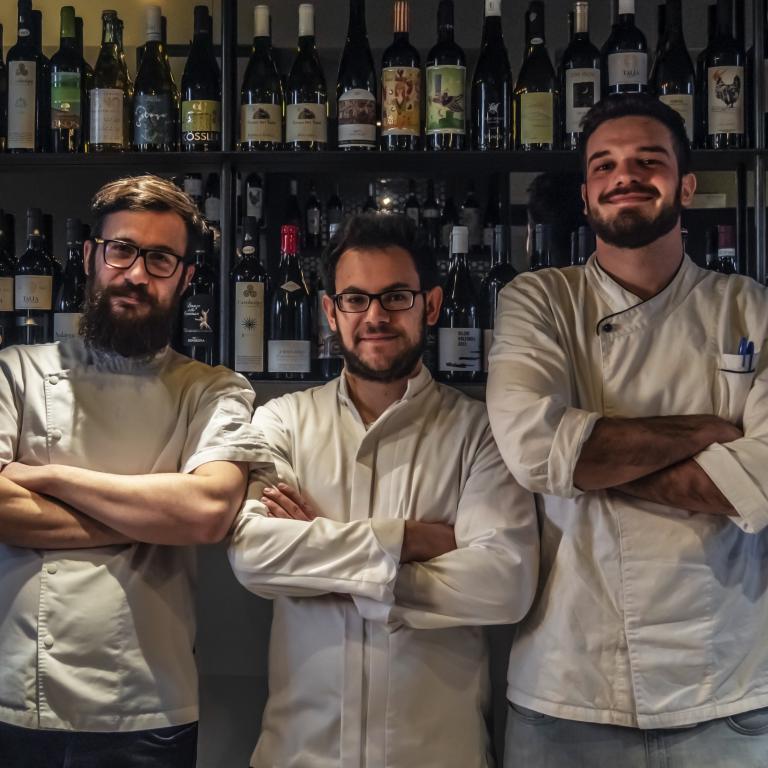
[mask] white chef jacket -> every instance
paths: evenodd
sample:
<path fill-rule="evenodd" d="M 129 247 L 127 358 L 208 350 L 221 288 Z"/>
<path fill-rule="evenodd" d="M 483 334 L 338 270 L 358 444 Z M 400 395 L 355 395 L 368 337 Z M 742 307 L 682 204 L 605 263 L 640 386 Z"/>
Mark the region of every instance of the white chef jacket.
<path fill-rule="evenodd" d="M 197 679 L 193 650 L 195 627 L 194 598 L 195 561 L 193 548 L 136 544 L 73 550 L 38 550 L 0 545 L 0 721 L 23 727 L 97 731 L 129 731 L 187 723 L 197 719 Z M 254 394 L 245 379 L 223 368 L 211 368 L 167 349 L 149 361 L 140 362 L 111 355 L 94 356 L 80 339 L 54 344 L 10 347 L 0 352 L 0 464 L 16 461 L 31 465 L 55 463 L 120 474 L 190 472 L 209 461 L 256 461 L 260 444 L 250 423 Z"/>
<path fill-rule="evenodd" d="M 486 726 L 489 685 L 483 624 L 515 622 L 525 614 L 533 597 L 538 561 L 538 534 L 532 496 L 517 486 L 501 460 L 491 434 L 483 404 L 434 382 L 426 368 L 409 381 L 405 395 L 366 429 L 348 394 L 344 376 L 322 387 L 281 397 L 257 409 L 253 418 L 273 450 L 277 477 L 298 489 L 322 516 L 311 522 L 269 518 L 259 499 L 265 482 L 276 482 L 274 473 L 254 472 L 249 494 L 233 536 L 229 557 L 238 580 L 251 591 L 275 600 L 269 659 L 269 698 L 251 765 L 266 768 L 358 768 L 365 765 L 381 768 L 480 768 L 492 764 Z M 425 563 L 399 564 L 405 519 L 454 524 L 458 549 Z"/>
<path fill-rule="evenodd" d="M 585 268 L 552 269 L 520 276 L 502 291 L 490 364 L 487 402 L 493 431 L 506 462 L 521 484 L 538 494 L 542 531 L 542 564 L 537 598 L 511 650 L 507 692 L 511 701 L 546 714 L 576 720 L 651 728 L 680 726 L 768 706 L 768 378 L 768 306 L 765 289 L 751 279 L 705 272 L 685 256 L 673 281 L 656 296 L 644 302 L 611 279 L 592 256 Z M 704 450 L 695 459 L 736 509 L 738 517 L 694 514 L 605 491 L 581 493 L 573 484 L 573 470 L 598 417 L 642 417 L 714 413 L 744 428 L 745 438 Z M 755 342 L 754 370 L 742 373 L 738 346 L 742 336 Z"/>

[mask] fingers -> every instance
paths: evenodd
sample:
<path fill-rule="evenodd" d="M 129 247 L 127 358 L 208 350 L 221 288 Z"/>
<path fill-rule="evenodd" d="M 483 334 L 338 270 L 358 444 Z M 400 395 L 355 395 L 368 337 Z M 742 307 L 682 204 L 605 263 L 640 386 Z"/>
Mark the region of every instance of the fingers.
<path fill-rule="evenodd" d="M 278 488 L 268 487 L 264 489 L 261 501 L 267 508 L 270 516 L 306 521 L 310 521 L 314 518 L 314 514 L 310 517 L 307 510 L 312 511 L 296 491 L 283 484 L 278 484 Z"/>

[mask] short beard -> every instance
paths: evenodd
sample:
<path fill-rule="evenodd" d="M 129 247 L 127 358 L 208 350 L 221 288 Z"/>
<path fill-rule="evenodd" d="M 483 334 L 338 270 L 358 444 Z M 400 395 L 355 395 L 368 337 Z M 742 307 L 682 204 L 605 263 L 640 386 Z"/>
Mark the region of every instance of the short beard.
<path fill-rule="evenodd" d="M 625 249 L 638 249 L 646 247 L 672 231 L 679 221 L 682 209 L 681 199 L 682 187 L 681 183 L 676 191 L 674 200 L 670 205 L 663 208 L 655 218 L 649 219 L 634 211 L 628 210 L 620 212 L 613 220 L 608 221 L 592 213 L 591 207 L 587 204 L 586 219 L 598 238 L 610 245 Z"/>
<path fill-rule="evenodd" d="M 350 348 L 345 345 L 340 333 L 337 336 L 345 364 L 346 369 L 349 373 L 367 381 L 386 383 L 397 381 L 410 376 L 420 361 L 426 347 L 426 310 L 424 313 L 420 336 L 417 342 L 399 354 L 386 369 L 380 370 L 372 368 L 366 363 Z"/>

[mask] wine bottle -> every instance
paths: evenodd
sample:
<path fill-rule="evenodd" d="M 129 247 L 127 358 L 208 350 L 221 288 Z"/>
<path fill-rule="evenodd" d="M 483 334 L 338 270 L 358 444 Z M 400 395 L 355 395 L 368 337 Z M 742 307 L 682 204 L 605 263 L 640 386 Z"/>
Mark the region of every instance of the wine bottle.
<path fill-rule="evenodd" d="M 735 230 L 733 225 L 717 225 L 717 252 L 716 267 L 715 271 L 725 274 L 738 274 Z"/>
<path fill-rule="evenodd" d="M 306 247 L 312 249 L 318 249 L 322 247 L 321 224 L 321 208 L 314 182 L 311 182 L 305 208 L 305 235 Z"/>
<path fill-rule="evenodd" d="M 146 20 L 146 40 L 134 87 L 133 122 L 133 148 L 138 151 L 156 151 L 163 152 L 174 151 L 177 147 L 179 95 L 169 66 L 162 40 L 161 21 L 161 8 L 156 5 L 150 5 L 145 8 Z"/>
<path fill-rule="evenodd" d="M 405 202 L 404 212 L 405 216 L 411 220 L 417 228 L 420 226 L 421 212 L 421 207 L 416 192 L 416 183 L 414 179 L 409 179 L 409 192 Z"/>
<path fill-rule="evenodd" d="M 545 31 L 544 4 L 539 0 L 532 0 L 526 13 L 526 29 L 527 51 L 514 91 L 515 118 L 515 148 L 521 150 L 550 150 L 555 148 L 559 124 L 559 97 L 557 79 L 546 48 Z"/>
<path fill-rule="evenodd" d="M 368 194 L 363 206 L 362 211 L 364 213 L 375 213 L 379 212 L 380 208 L 377 200 L 376 187 L 374 182 L 369 182 L 368 189 Z"/>
<path fill-rule="evenodd" d="M 562 57 L 559 69 L 559 82 L 564 106 L 562 144 L 563 148 L 573 150 L 578 148 L 581 132 L 581 122 L 588 111 L 601 97 L 601 89 L 600 52 L 590 41 L 588 29 L 589 2 L 581 1 L 573 3 L 573 31 L 570 42 Z"/>
<path fill-rule="evenodd" d="M 84 57 L 83 38 L 83 17 L 75 16 L 76 44 L 77 50 L 81 63 L 83 81 L 82 98 L 82 152 L 90 152 L 90 93 L 94 86 L 94 69 Z"/>
<path fill-rule="evenodd" d="M 8 95 L 8 71 L 3 59 L 3 25 L 0 23 L 0 153 L 6 150 L 7 137 Z"/>
<path fill-rule="evenodd" d="M 273 57 L 270 33 L 270 14 L 268 5 L 256 5 L 254 12 L 254 27 L 255 33 L 251 55 L 243 79 L 240 95 L 240 149 L 246 151 L 271 151 L 281 148 L 283 140 L 283 113 L 285 109 L 285 97 L 282 81 Z"/>
<path fill-rule="evenodd" d="M 282 225 L 281 230 L 281 254 L 277 280 L 270 302 L 270 327 L 268 343 L 268 367 L 273 379 L 304 379 L 311 370 L 311 349 L 312 331 L 310 298 L 304 279 L 299 258 L 299 229 L 293 225 Z"/>
<path fill-rule="evenodd" d="M 15 272 L 14 286 L 16 325 L 16 342 L 24 344 L 44 343 L 50 340 L 50 318 L 52 306 L 53 280 L 53 270 L 51 259 L 44 249 L 43 236 L 43 218 L 40 209 L 32 208 L 27 210 L 27 248 L 18 261 Z"/>
<path fill-rule="evenodd" d="M 202 212 L 203 204 L 203 184 L 202 173 L 185 173 L 182 184 L 183 191 L 190 197 L 197 207 L 200 212 Z"/>
<path fill-rule="evenodd" d="M 489 259 L 493 253 L 494 243 L 494 236 L 495 228 L 502 223 L 501 208 L 501 202 L 499 194 L 499 179 L 496 173 L 489 179 L 487 201 L 483 220 L 482 243 L 483 254 Z"/>
<path fill-rule="evenodd" d="M 678 112 L 684 121 L 689 142 L 694 142 L 694 108 L 695 74 L 694 67 L 686 46 L 683 34 L 681 0 L 667 0 L 665 8 L 665 32 L 660 52 L 654 63 L 649 80 L 651 92 L 663 102 Z"/>
<path fill-rule="evenodd" d="M 443 250 L 449 252 L 451 241 L 451 233 L 454 228 L 459 225 L 459 217 L 454 200 L 453 195 L 447 195 L 441 210 L 440 219 L 440 229 L 441 233 L 440 240 L 440 245 Z"/>
<path fill-rule="evenodd" d="M 394 38 L 392 43 L 385 51 L 382 58 L 381 88 L 382 92 L 381 123 L 381 149 L 387 151 L 415 151 L 421 147 L 421 97 L 422 85 L 419 53 L 409 42 L 409 0 L 394 0 Z"/>
<path fill-rule="evenodd" d="M 4 348 L 14 342 L 14 328 L 15 324 L 14 303 L 14 286 L 15 260 L 13 255 L 14 247 L 8 227 L 5 213 L 0 208 L 0 349 Z"/>
<path fill-rule="evenodd" d="M 213 48 L 210 32 L 209 14 L 206 6 L 197 4 L 194 8 L 194 38 L 181 80 L 181 138 L 180 147 L 182 151 L 218 151 L 221 147 L 221 72 Z"/>
<path fill-rule="evenodd" d="M 715 224 L 714 226 L 710 226 L 705 229 L 705 263 L 706 269 L 713 271 L 717 271 L 718 263 L 718 229 Z"/>
<path fill-rule="evenodd" d="M 474 182 L 469 181 L 466 196 L 462 204 L 460 218 L 461 225 L 467 228 L 468 232 L 468 236 L 469 252 L 477 252 L 480 248 L 482 241 L 482 225 L 480 205 L 475 194 Z"/>
<path fill-rule="evenodd" d="M 286 146 L 292 150 L 320 151 L 327 148 L 327 129 L 328 103 L 326 83 L 316 46 L 314 30 L 314 6 L 309 3 L 304 3 L 299 6 L 299 37 L 297 54 L 288 78 L 286 92 Z"/>
<path fill-rule="evenodd" d="M 606 94 L 646 92 L 647 88 L 648 60 L 646 37 L 635 25 L 635 0 L 618 0 L 618 17 L 612 27 L 611 33 L 601 51 L 602 65 L 602 82 Z"/>
<path fill-rule="evenodd" d="M 429 248 L 435 253 L 440 247 L 441 243 L 441 211 L 435 195 L 435 187 L 433 179 L 428 179 L 427 196 L 422 211 L 422 218 L 424 231 Z"/>
<path fill-rule="evenodd" d="M 707 149 L 741 148 L 745 146 L 745 52 L 734 37 L 732 27 L 732 0 L 717 0 L 717 24 L 714 39 L 705 51 L 703 66 L 706 81 L 701 83 L 699 88 L 704 104 L 703 108 L 706 115 L 706 133 L 705 144 Z"/>
<path fill-rule="evenodd" d="M 63 341 L 78 337 L 84 299 L 86 278 L 83 263 L 83 248 L 82 225 L 78 218 L 67 218 L 66 225 L 67 256 L 60 286 L 57 291 L 53 311 L 53 341 Z"/>
<path fill-rule="evenodd" d="M 337 84 L 338 124 L 338 148 L 344 150 L 376 150 L 377 91 L 376 74 L 366 29 L 364 0 L 350 0 L 348 32 L 340 63 Z"/>
<path fill-rule="evenodd" d="M 466 73 L 465 56 L 463 50 L 454 42 L 454 0 L 440 0 L 437 19 L 438 33 L 438 40 L 428 54 L 426 64 L 426 146 L 428 150 L 436 151 L 449 150 L 461 150 L 465 148 Z"/>
<path fill-rule="evenodd" d="M 252 172 L 245 178 L 245 216 L 254 218 L 257 222 L 259 228 L 264 227 L 264 184 L 262 176 L 258 173 Z"/>
<path fill-rule="evenodd" d="M 470 382 L 477 378 L 482 366 L 482 333 L 478 302 L 475 294 L 467 261 L 468 245 L 468 232 L 466 227 L 456 226 L 451 230 L 450 247 L 451 258 L 438 325 L 439 374 L 447 382 Z"/>
<path fill-rule="evenodd" d="M 707 73 L 706 60 L 707 50 L 714 42 L 717 26 L 717 8 L 715 4 L 707 5 L 707 47 L 700 52 L 696 60 L 696 93 L 694 105 L 695 109 L 695 146 L 702 148 L 706 146 L 707 121 L 707 112 L 705 108 L 706 99 L 704 93 L 707 86 Z"/>
<path fill-rule="evenodd" d="M 203 242 L 197 244 L 194 250 L 195 272 L 182 300 L 182 345 L 185 355 L 211 366 L 216 364 L 217 356 L 218 316 L 218 286 L 217 271 L 212 265 L 213 243 L 213 234 L 209 229 Z"/>
<path fill-rule="evenodd" d="M 329 242 L 335 236 L 342 224 L 344 214 L 343 207 L 343 202 L 339 190 L 339 185 L 336 184 L 334 191 L 327 203 L 326 209 L 327 213 L 326 217 L 327 225 L 327 237 Z"/>
<path fill-rule="evenodd" d="M 305 224 L 298 197 L 298 181 L 292 178 L 289 183 L 289 193 L 286 198 L 284 220 L 287 223 L 296 226 L 300 231 L 300 242 L 303 237 L 302 231 Z"/>
<path fill-rule="evenodd" d="M 581 266 L 587 263 L 589 258 L 595 249 L 595 237 L 594 233 L 589 226 L 581 225 L 571 235 L 571 260 L 570 262 L 572 266 Z"/>
<path fill-rule="evenodd" d="M 477 150 L 509 150 L 512 133 L 512 75 L 507 51 L 503 37 L 501 22 L 501 0 L 485 0 L 485 14 L 480 55 L 474 74 L 471 93 L 472 113 L 472 147 Z"/>
<path fill-rule="evenodd" d="M 536 271 L 553 266 L 552 249 L 552 224 L 537 223 L 534 227 L 534 243 L 533 252 L 531 260 L 530 271 Z"/>
<path fill-rule="evenodd" d="M 267 274 L 258 258 L 259 238 L 259 229 L 257 221 L 251 217 L 245 217 L 244 222 L 240 258 L 230 274 L 231 304 L 233 308 L 233 324 L 232 329 L 234 357 L 234 370 L 252 379 L 263 378 L 265 371 L 265 310 L 269 292 L 269 286 Z"/>
<path fill-rule="evenodd" d="M 51 118 L 50 83 L 51 72 L 50 67 L 50 60 L 44 55 L 42 45 L 42 12 L 38 10 L 32 10 L 32 26 L 35 51 L 41 63 L 41 86 L 37 91 L 36 121 L 41 151 L 46 152 L 50 150 L 49 141 L 49 129 Z"/>
<path fill-rule="evenodd" d="M 81 56 L 77 48 L 75 13 L 73 6 L 63 6 L 61 12 L 60 49 L 52 56 L 50 64 L 51 71 L 50 86 L 51 117 L 49 141 L 50 150 L 54 152 L 78 152 L 82 150 L 83 138 L 84 75 Z"/>
<path fill-rule="evenodd" d="M 493 229 L 491 256 L 491 268 L 482 284 L 483 310 L 483 336 L 484 364 L 483 369 L 487 374 L 488 368 L 488 356 L 492 344 L 497 310 L 499 293 L 517 274 L 511 263 L 505 235 L 505 227 L 498 223 Z"/>

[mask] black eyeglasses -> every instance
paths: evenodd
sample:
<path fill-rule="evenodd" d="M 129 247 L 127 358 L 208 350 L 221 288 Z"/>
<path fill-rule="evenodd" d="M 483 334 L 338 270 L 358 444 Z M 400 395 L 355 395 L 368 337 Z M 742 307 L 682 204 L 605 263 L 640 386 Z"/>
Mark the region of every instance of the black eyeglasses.
<path fill-rule="evenodd" d="M 111 267 L 124 270 L 132 267 L 138 257 L 142 257 L 146 271 L 149 275 L 160 278 L 169 278 L 174 274 L 183 258 L 175 254 L 153 249 L 147 249 L 119 240 L 95 237 L 93 239 L 96 244 L 103 246 L 103 257 L 106 264 Z"/>
<path fill-rule="evenodd" d="M 347 292 L 336 294 L 331 297 L 340 311 L 347 313 L 361 313 L 367 311 L 373 299 L 377 299 L 385 311 L 403 311 L 413 308 L 416 296 L 427 294 L 424 290 L 397 289 L 374 294 L 355 292 Z"/>

